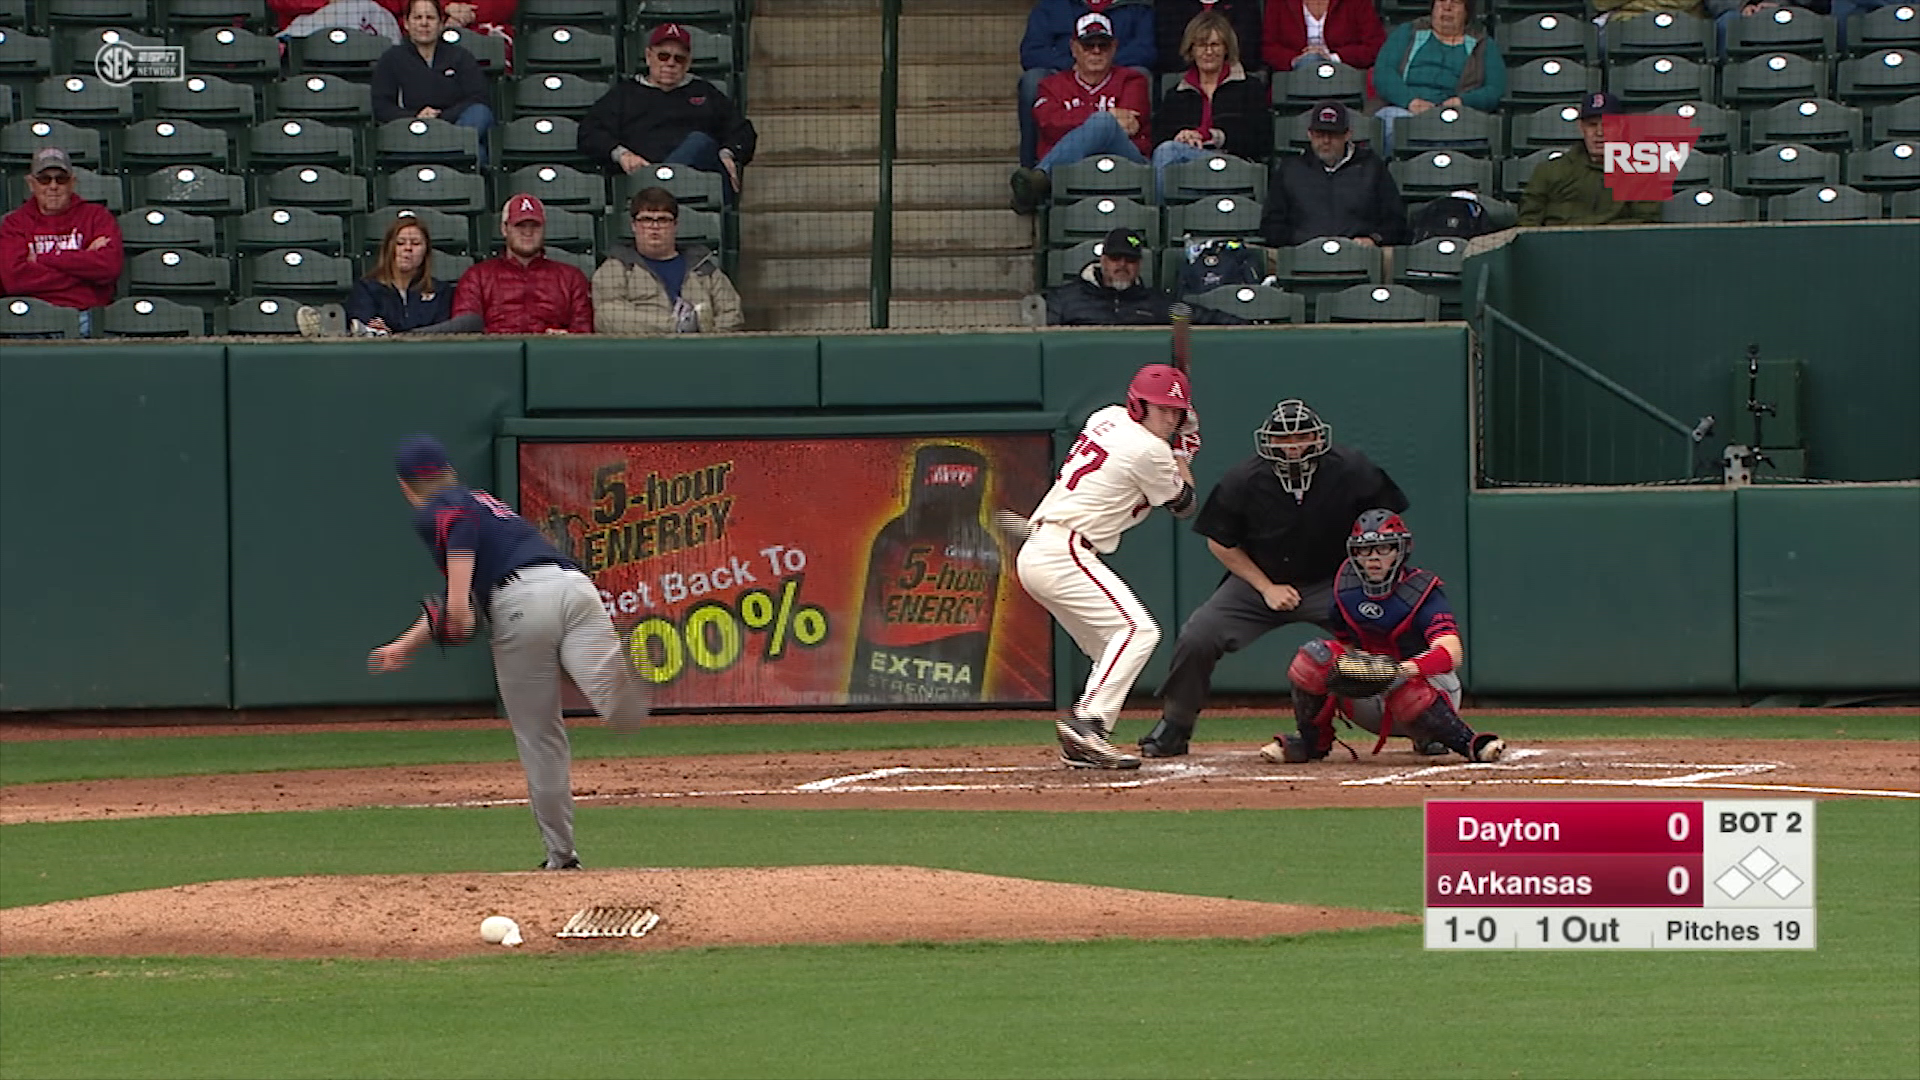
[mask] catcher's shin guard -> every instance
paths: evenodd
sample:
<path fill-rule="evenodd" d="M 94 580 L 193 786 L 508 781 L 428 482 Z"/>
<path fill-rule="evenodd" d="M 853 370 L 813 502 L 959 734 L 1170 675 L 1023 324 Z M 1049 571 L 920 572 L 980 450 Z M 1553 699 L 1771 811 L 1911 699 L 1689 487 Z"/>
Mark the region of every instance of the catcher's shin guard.
<path fill-rule="evenodd" d="M 1335 735 L 1333 722 L 1334 700 L 1330 695 L 1312 693 L 1297 687 L 1291 692 L 1300 745 L 1300 749 L 1310 756 L 1299 760 L 1316 760 L 1325 757 L 1331 749 Z"/>
<path fill-rule="evenodd" d="M 1504 742 L 1496 735 L 1489 733 L 1475 733 L 1466 723 L 1445 695 L 1437 695 L 1416 720 L 1417 729 L 1427 738 L 1439 742 L 1448 749 L 1472 762 L 1489 762 L 1498 760 L 1504 752 Z"/>

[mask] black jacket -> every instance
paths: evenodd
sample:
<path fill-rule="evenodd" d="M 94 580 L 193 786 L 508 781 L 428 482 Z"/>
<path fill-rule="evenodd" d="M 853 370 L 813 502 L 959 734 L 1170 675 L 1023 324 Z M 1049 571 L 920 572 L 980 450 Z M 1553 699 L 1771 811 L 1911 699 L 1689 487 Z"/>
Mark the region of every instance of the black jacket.
<path fill-rule="evenodd" d="M 1381 246 L 1407 243 L 1409 233 L 1405 204 L 1385 163 L 1369 150 L 1350 144 L 1350 153 L 1343 162 L 1330 170 L 1309 150 L 1279 158 L 1271 169 L 1261 232 L 1268 245 L 1291 246 L 1324 236 L 1373 238 Z"/>
<path fill-rule="evenodd" d="M 1242 72 L 1228 75 L 1215 89 L 1210 127 L 1219 129 L 1227 137 L 1224 145 L 1208 147 L 1256 162 L 1263 162 L 1271 153 L 1273 131 L 1266 86 Z M 1167 92 L 1154 110 L 1153 139 L 1156 144 L 1171 140 L 1183 129 L 1198 129 L 1205 101 L 1202 92 L 1184 79 Z"/>
<path fill-rule="evenodd" d="M 1205 8 L 1200 0 L 1154 0 L 1157 57 L 1156 70 L 1162 72 L 1183 72 L 1190 64 L 1179 52 L 1187 24 Z M 1226 16 L 1236 35 L 1241 61 L 1248 71 L 1264 70 L 1266 66 L 1262 56 L 1263 22 L 1259 0 L 1217 0 L 1213 7 Z"/>
<path fill-rule="evenodd" d="M 1172 295 L 1149 287 L 1139 280 L 1124 290 L 1115 290 L 1106 285 L 1097 260 L 1088 264 L 1077 278 L 1048 289 L 1045 294 L 1048 325 L 1096 326 L 1101 325 L 1169 325 L 1169 308 L 1175 299 Z M 1197 324 L 1244 324 L 1243 318 L 1193 303 L 1193 322 Z"/>
<path fill-rule="evenodd" d="M 379 57 L 372 74 L 372 106 L 375 122 L 384 123 L 397 118 L 415 116 L 425 105 L 438 109 L 442 119 L 452 123 L 467 107 L 487 101 L 488 91 L 485 76 L 471 52 L 461 46 L 445 42 L 436 43 L 432 65 L 425 62 L 411 42 L 392 47 Z"/>
<path fill-rule="evenodd" d="M 436 279 L 423 283 L 417 279 L 404 293 L 391 286 L 370 278 L 362 278 L 356 282 L 344 306 L 348 317 L 366 324 L 376 318 L 382 319 L 390 332 L 399 333 L 451 319 L 455 283 Z"/>
<path fill-rule="evenodd" d="M 623 147 L 655 164 L 667 158 L 692 131 L 702 131 L 713 137 L 723 150 L 731 150 L 738 165 L 750 163 L 757 143 L 756 131 L 723 92 L 704 79 L 691 76 L 671 90 L 662 90 L 648 82 L 642 74 L 618 82 L 590 108 L 578 127 L 577 150 L 610 174 L 621 172 L 611 157 L 616 147 Z"/>
<path fill-rule="evenodd" d="M 1379 507 L 1401 513 L 1409 507 L 1408 498 L 1386 472 L 1355 448 L 1333 446 L 1319 459 L 1305 498 L 1298 500 L 1282 486 L 1271 463 L 1256 454 L 1228 467 L 1192 522 L 1194 531 L 1227 547 L 1241 549 L 1272 581 L 1297 585 L 1330 580 L 1347 554 L 1345 545 L 1355 519 L 1366 510 Z"/>

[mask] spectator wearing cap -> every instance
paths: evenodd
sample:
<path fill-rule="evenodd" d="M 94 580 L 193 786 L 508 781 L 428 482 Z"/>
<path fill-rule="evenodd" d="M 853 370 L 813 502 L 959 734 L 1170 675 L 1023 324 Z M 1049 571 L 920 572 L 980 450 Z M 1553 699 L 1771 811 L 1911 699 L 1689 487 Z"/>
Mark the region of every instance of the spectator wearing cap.
<path fill-rule="evenodd" d="M 436 0 L 407 0 L 404 28 L 408 43 L 394 46 L 381 56 L 373 69 L 371 97 L 374 120 L 380 124 L 405 117 L 436 118 L 478 131 L 480 166 L 488 162 L 489 133 L 495 119 L 487 103 L 488 88 L 486 78 L 473 54 L 462 46 L 441 40 L 445 24 Z"/>
<path fill-rule="evenodd" d="M 1043 153 L 1033 111 L 1040 85 L 1047 77 L 1068 71 L 1076 65 L 1070 45 L 1079 36 L 1078 24 L 1087 14 L 1100 13 L 1109 20 L 1109 33 L 1115 37 L 1115 55 L 1110 62 L 1137 70 L 1146 77 L 1155 66 L 1154 15 L 1147 0 L 1038 0 L 1030 14 L 1019 50 L 1023 74 L 1018 87 L 1018 118 L 1021 140 L 1020 165 L 1034 167 Z"/>
<path fill-rule="evenodd" d="M 1262 37 L 1262 18 L 1259 0 L 1156 0 L 1154 5 L 1157 72 L 1174 73 L 1185 71 L 1191 59 L 1185 55 L 1184 44 L 1188 26 L 1196 16 L 1205 13 L 1219 14 L 1227 19 L 1244 51 L 1240 61 L 1247 72 L 1263 71 L 1266 67 L 1256 48 Z"/>
<path fill-rule="evenodd" d="M 633 242 L 615 247 L 591 278 L 596 332 L 608 334 L 714 333 L 740 330 L 744 323 L 740 295 L 721 269 L 715 252 L 696 244 L 681 250 L 677 242 L 677 198 L 661 187 L 648 187 L 634 194 L 628 206 Z"/>
<path fill-rule="evenodd" d="M 1662 219 L 1662 204 L 1657 201 L 1616 201 L 1606 184 L 1601 162 L 1605 144 L 1604 117 L 1619 112 L 1617 100 L 1609 93 L 1591 93 L 1582 100 L 1578 122 L 1582 144 L 1544 162 L 1531 175 L 1523 196 L 1517 224 L 1526 227 L 1656 223 Z"/>
<path fill-rule="evenodd" d="M 1279 158 L 1270 171 L 1267 200 L 1263 208 L 1262 236 L 1270 246 L 1292 246 L 1322 237 L 1347 237 L 1370 246 L 1403 244 L 1408 238 L 1408 224 L 1404 202 L 1384 160 L 1351 140 L 1349 109 L 1338 101 L 1321 101 L 1312 108 L 1308 119 L 1309 150 Z"/>
<path fill-rule="evenodd" d="M 402 0 L 268 0 L 268 6 L 276 18 L 277 34 L 282 39 L 304 37 L 320 31 L 336 28 L 384 36 L 396 46 L 406 42 L 398 21 L 403 13 Z"/>
<path fill-rule="evenodd" d="M 742 170 L 752 159 L 757 141 L 756 131 L 724 93 L 707 80 L 689 74 L 692 36 L 685 26 L 666 22 L 649 33 L 645 71 L 617 83 L 591 107 L 578 126 L 577 150 L 612 175 L 630 174 L 639 168 L 665 163 L 723 175 L 725 196 L 730 202 L 739 192 Z"/>
<path fill-rule="evenodd" d="M 1168 325 L 1173 296 L 1147 286 L 1141 278 L 1142 263 L 1147 251 L 1143 238 L 1131 230 L 1117 227 L 1101 240 L 1099 258 L 1088 263 L 1074 280 L 1064 282 L 1045 291 L 1047 325 L 1089 326 L 1106 325 Z M 1236 324 L 1245 322 L 1239 317 L 1197 304 L 1193 308 L 1193 322 L 1201 324 Z"/>
<path fill-rule="evenodd" d="M 1383 153 L 1391 153 L 1393 120 L 1419 114 L 1438 106 L 1462 107 L 1485 112 L 1495 112 L 1508 86 L 1503 56 L 1491 36 L 1474 32 L 1475 13 L 1472 0 L 1432 0 L 1429 15 L 1396 26 L 1388 36 L 1372 72 L 1375 93 L 1386 102 L 1374 114 L 1382 121 Z"/>
<path fill-rule="evenodd" d="M 586 275 L 573 265 L 547 258 L 544 253 L 545 210 L 540 200 L 528 194 L 511 195 L 502 211 L 501 228 L 507 249 L 500 254 L 473 265 L 461 277 L 455 291 L 452 320 L 431 330 L 439 332 L 479 332 L 494 334 L 581 334 L 594 332 L 594 320 L 590 287 Z"/>
<path fill-rule="evenodd" d="M 1322 62 L 1332 62 L 1363 70 L 1372 68 L 1386 38 L 1386 30 L 1372 0 L 1267 0 L 1263 34 L 1263 52 L 1266 62 L 1278 72 Z"/>
<path fill-rule="evenodd" d="M 51 304 L 81 310 L 82 334 L 90 333 L 89 310 L 111 304 L 124 263 L 122 234 L 112 214 L 103 206 L 80 198 L 75 190 L 75 172 L 67 151 L 57 147 L 43 147 L 35 153 L 28 168 L 29 198 L 0 221 L 0 294 L 35 298 Z"/>
<path fill-rule="evenodd" d="M 1016 169 L 1011 178 L 1014 209 L 1021 213 L 1032 213 L 1050 190 L 1050 170 L 1096 155 L 1108 154 L 1145 164 L 1150 147 L 1148 78 L 1137 70 L 1114 65 L 1115 40 L 1111 21 L 1105 14 L 1082 15 L 1072 47 L 1074 68 L 1043 79 L 1032 109 L 1040 137 L 1038 166 Z"/>
<path fill-rule="evenodd" d="M 1190 63 L 1179 83 L 1165 95 L 1153 118 L 1156 146 L 1151 157 L 1161 202 L 1166 198 L 1165 169 L 1171 165 L 1215 153 L 1226 153 L 1254 161 L 1265 161 L 1272 149 L 1272 129 L 1266 85 L 1248 76 L 1241 62 L 1238 36 L 1224 14 L 1207 10 L 1191 19 L 1179 48 Z"/>

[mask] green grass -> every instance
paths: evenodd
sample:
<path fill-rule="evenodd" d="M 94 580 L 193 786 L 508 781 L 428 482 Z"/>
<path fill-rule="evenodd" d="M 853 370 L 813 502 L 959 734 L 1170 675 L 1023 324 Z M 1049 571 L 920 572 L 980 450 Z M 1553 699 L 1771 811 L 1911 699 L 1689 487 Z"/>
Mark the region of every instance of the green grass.
<path fill-rule="evenodd" d="M 76 780 L 515 760 L 512 739 L 503 729 L 426 729 L 401 731 L 327 731 L 308 734 L 106 738 L 0 743 L 0 785 Z M 1052 738 L 1048 713 L 1032 713 L 1019 718 L 959 722 L 771 724 L 767 725 L 656 727 L 625 737 L 591 725 L 574 729 L 573 742 L 578 758 L 868 750 L 995 745 L 1044 745 Z M 1594 717 L 1580 714 L 1503 717 L 1486 725 L 1513 739 L 1734 737 L 1738 738 L 1920 740 L 1920 714 L 1863 713 L 1844 715 L 1759 715 L 1720 719 Z M 1256 744 L 1265 742 L 1282 723 L 1277 717 L 1205 718 L 1199 733 L 1203 740 Z M 1127 721 L 1118 736 L 1126 741 L 1146 733 L 1146 721 Z"/>

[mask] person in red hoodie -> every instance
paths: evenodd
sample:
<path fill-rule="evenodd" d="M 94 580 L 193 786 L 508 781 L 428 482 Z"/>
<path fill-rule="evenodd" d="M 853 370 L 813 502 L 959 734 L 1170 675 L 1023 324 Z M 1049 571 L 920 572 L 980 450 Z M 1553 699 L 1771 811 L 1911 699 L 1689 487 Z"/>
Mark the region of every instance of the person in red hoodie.
<path fill-rule="evenodd" d="M 1330 61 L 1366 71 L 1372 68 L 1386 37 L 1386 30 L 1372 0 L 1271 0 L 1266 4 L 1262 50 L 1265 59 L 1277 74 L 1308 63 Z"/>
<path fill-rule="evenodd" d="M 122 234 L 114 218 L 103 206 L 77 197 L 73 166 L 65 149 L 44 146 L 34 154 L 28 171 L 31 198 L 0 220 L 0 294 L 37 298 L 51 304 L 81 310 L 82 334 L 90 333 L 89 310 L 111 304 L 124 263 Z"/>
<path fill-rule="evenodd" d="M 1096 155 L 1108 154 L 1144 165 L 1151 150 L 1148 81 L 1139 71 L 1115 64 L 1115 36 L 1111 20 L 1105 14 L 1091 13 L 1079 17 L 1070 49 L 1076 66 L 1071 70 L 1050 75 L 1041 82 L 1032 112 L 1039 130 L 1038 167 L 1016 169 L 1010 179 L 1015 211 L 1031 214 L 1050 191 L 1050 170 Z"/>
<path fill-rule="evenodd" d="M 590 285 L 584 273 L 570 264 L 548 259 L 544 253 L 544 205 L 532 195 L 518 194 L 509 197 L 501 218 L 506 251 L 472 266 L 462 275 L 454 293 L 453 318 L 436 332 L 483 331 L 490 334 L 581 334 L 594 332 Z"/>

